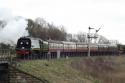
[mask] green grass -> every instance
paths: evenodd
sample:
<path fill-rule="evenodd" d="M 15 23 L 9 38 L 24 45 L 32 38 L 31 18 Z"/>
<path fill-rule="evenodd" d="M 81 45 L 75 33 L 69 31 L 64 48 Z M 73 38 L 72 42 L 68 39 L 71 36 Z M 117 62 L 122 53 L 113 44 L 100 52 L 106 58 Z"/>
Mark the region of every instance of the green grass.
<path fill-rule="evenodd" d="M 44 79 L 50 82 L 51 83 L 94 83 L 90 81 L 91 80 L 85 79 L 83 74 L 81 74 L 81 71 L 78 71 L 70 66 L 72 61 L 77 61 L 81 59 L 82 58 L 73 58 L 71 59 L 58 59 L 58 60 L 56 59 L 48 61 L 46 60 L 39 60 L 25 61 L 18 63 L 20 64 L 19 68 L 24 71 L 34 75 L 42 79 Z"/>
<path fill-rule="evenodd" d="M 25 61 L 19 62 L 19 66 L 18 68 L 33 75 L 42 79 L 46 80 L 51 83 L 125 83 L 125 56 L 117 56 L 107 57 L 101 56 L 103 57 L 81 57 L 65 59 L 64 58 L 60 59 L 55 59 L 47 61 L 48 60 L 35 60 Z"/>

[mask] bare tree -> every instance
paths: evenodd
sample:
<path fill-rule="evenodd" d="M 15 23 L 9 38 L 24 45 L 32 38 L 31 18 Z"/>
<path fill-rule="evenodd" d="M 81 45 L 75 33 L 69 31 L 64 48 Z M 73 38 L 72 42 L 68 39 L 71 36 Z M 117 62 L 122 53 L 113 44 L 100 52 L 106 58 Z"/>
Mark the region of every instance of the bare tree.
<path fill-rule="evenodd" d="M 87 37 L 86 33 L 83 33 L 81 32 L 77 34 L 77 38 L 79 42 L 86 42 L 87 38 Z"/>
<path fill-rule="evenodd" d="M 42 25 L 40 26 L 45 28 L 46 27 L 47 28 L 48 27 L 48 23 L 42 18 L 39 17 L 35 19 L 35 22 L 40 25 Z"/>
<path fill-rule="evenodd" d="M 103 44 L 109 44 L 110 43 L 108 39 L 103 36 L 100 35 L 98 42 L 98 43 Z"/>
<path fill-rule="evenodd" d="M 40 38 L 44 40 L 52 39 L 53 40 L 66 40 L 66 34 L 67 34 L 64 28 L 64 26 L 56 26 L 53 24 L 47 23 L 44 19 L 40 18 L 37 18 L 36 21 L 34 21 L 30 19 L 28 19 L 28 25 L 27 29 L 29 33 L 29 36 L 34 37 Z"/>

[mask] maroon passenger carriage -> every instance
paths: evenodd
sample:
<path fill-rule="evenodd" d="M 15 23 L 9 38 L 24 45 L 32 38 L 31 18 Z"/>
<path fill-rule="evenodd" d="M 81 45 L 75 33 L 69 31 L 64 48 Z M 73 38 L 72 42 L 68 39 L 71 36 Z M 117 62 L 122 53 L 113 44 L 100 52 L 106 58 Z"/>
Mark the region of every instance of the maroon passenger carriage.
<path fill-rule="evenodd" d="M 56 41 L 51 40 L 47 41 L 49 42 L 49 50 L 53 55 L 55 54 L 56 56 L 57 51 L 60 51 L 62 57 L 69 56 L 87 56 L 88 54 L 88 45 L 87 43 L 79 42 L 74 42 L 60 41 Z M 91 43 L 90 48 L 90 52 L 91 56 L 95 56 L 99 55 L 97 56 L 106 55 L 117 55 L 118 53 L 117 44 L 110 44 L 112 43 L 106 44 L 99 44 Z"/>

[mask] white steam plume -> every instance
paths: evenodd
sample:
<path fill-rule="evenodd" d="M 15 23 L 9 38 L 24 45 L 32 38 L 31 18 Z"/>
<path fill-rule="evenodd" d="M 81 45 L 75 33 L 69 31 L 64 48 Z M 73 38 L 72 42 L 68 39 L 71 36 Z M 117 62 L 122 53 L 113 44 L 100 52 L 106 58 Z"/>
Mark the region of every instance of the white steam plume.
<path fill-rule="evenodd" d="M 25 19 L 22 17 L 17 17 L 16 15 L 16 17 L 12 15 L 10 11 L 7 9 L 0 9 L 0 23 L 1 21 L 0 30 L 0 44 L 2 42 L 12 44 L 16 44 L 16 42 L 19 37 L 28 35 L 28 32 L 25 30 L 27 26 L 27 22 L 26 19 Z"/>

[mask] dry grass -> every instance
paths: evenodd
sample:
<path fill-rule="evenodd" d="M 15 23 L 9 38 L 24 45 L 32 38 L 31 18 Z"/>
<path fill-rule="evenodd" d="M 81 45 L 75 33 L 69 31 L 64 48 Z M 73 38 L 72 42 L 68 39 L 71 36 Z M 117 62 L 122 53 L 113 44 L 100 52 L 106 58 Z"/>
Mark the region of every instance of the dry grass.
<path fill-rule="evenodd" d="M 113 57 L 94 57 L 86 58 L 82 60 L 73 62 L 71 64 L 72 67 L 84 73 L 85 76 L 89 79 L 94 79 L 92 78 L 98 79 L 97 83 L 125 83 L 125 56 L 113 56 L 115 57 L 111 56 Z"/>

